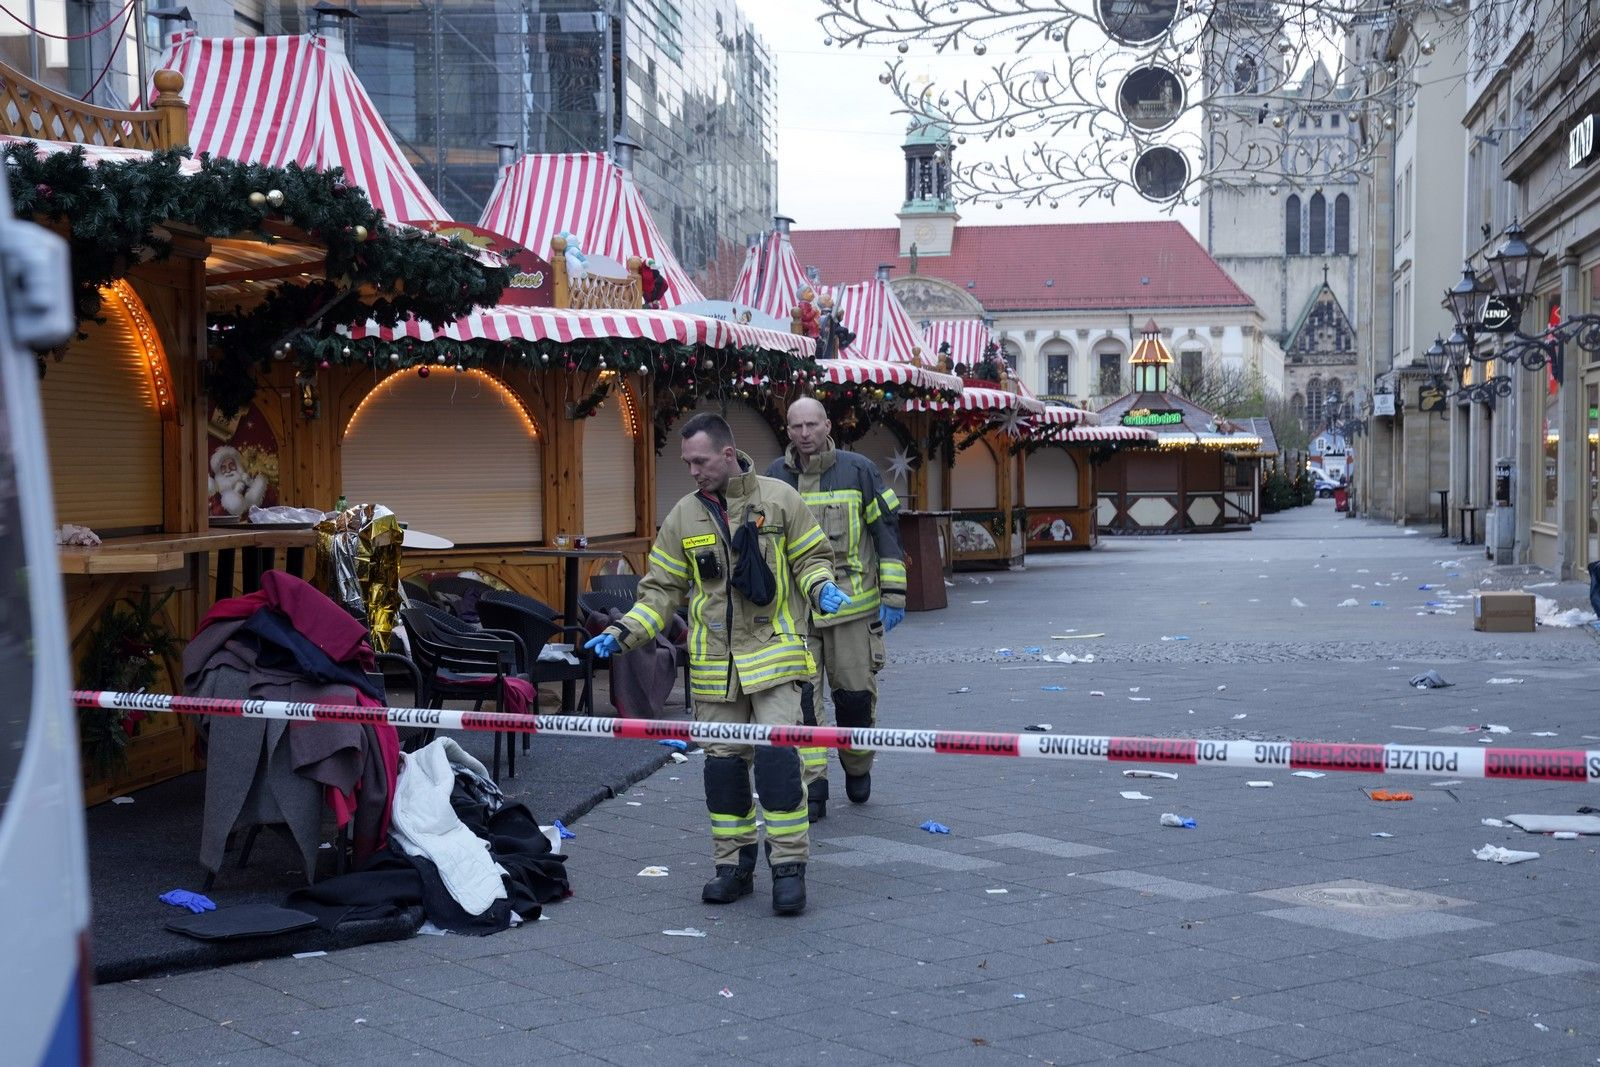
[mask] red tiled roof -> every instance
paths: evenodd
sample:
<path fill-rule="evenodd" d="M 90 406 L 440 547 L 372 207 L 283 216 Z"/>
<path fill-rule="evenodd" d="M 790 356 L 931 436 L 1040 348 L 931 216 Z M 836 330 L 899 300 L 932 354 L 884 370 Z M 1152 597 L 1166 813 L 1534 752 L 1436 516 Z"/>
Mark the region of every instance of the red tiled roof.
<path fill-rule="evenodd" d="M 919 256 L 918 275 L 947 280 L 971 294 L 989 311 L 1112 309 L 1119 310 L 1253 305 L 1252 301 L 1179 221 L 1172 221 L 1001 226 L 957 225 L 951 256 Z M 793 231 L 790 239 L 802 266 L 818 266 L 823 284 L 846 284 L 870 277 L 878 263 L 894 263 L 896 279 L 910 274 L 909 260 L 898 256 L 899 228 Z"/>

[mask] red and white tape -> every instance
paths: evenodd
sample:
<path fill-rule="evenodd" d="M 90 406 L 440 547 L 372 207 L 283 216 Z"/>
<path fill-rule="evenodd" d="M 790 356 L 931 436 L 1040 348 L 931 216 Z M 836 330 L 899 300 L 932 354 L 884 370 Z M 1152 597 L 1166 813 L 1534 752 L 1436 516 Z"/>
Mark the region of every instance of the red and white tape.
<path fill-rule="evenodd" d="M 255 700 L 235 700 L 138 693 L 75 691 L 74 702 L 81 707 L 304 721 L 356 722 L 467 731 L 504 731 L 560 735 L 885 751 L 1259 769 L 1279 769 L 1572 782 L 1600 782 L 1600 750 L 1483 748 L 1286 741 L 1276 742 L 889 729 L 853 729 L 554 715 L 529 716 L 447 709 L 347 706 Z"/>

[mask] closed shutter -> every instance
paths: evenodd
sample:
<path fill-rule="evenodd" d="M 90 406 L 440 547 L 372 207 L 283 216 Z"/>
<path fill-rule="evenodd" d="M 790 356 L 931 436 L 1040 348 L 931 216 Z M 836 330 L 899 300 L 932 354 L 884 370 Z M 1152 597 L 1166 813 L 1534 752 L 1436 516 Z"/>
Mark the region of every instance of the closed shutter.
<path fill-rule="evenodd" d="M 343 494 L 350 502 L 384 504 L 409 526 L 464 544 L 532 542 L 542 538 L 542 451 L 529 418 L 504 385 L 483 372 L 440 372 L 424 379 L 413 373 L 395 373 L 376 387 L 358 409 L 345 433 L 341 454 Z"/>
<path fill-rule="evenodd" d="M 987 443 L 981 440 L 957 453 L 952 475 L 951 509 L 993 509 L 998 507 L 998 478 L 1000 473 L 997 469 L 993 453 Z"/>
<path fill-rule="evenodd" d="M 628 412 L 624 398 L 617 396 L 585 423 L 583 429 L 582 479 L 584 492 L 583 533 L 589 537 L 634 534 L 636 525 L 635 490 L 636 481 L 635 438 L 629 435 Z"/>
<path fill-rule="evenodd" d="M 163 520 L 162 474 L 163 470 L 162 428 L 147 358 L 126 311 L 111 297 L 102 304 L 106 322 L 81 324 L 87 338 L 73 344 L 62 361 L 49 363 L 40 387 L 58 521 L 88 526 L 100 533 L 160 530 Z"/>
<path fill-rule="evenodd" d="M 891 482 L 891 460 L 903 447 L 890 429 L 882 423 L 876 423 L 848 448 L 862 455 L 872 462 L 887 486 L 895 490 L 897 494 L 903 497 L 907 494 L 909 486 L 904 482 L 898 483 Z"/>
<path fill-rule="evenodd" d="M 737 447 L 751 456 L 755 472 L 763 475 L 772 461 L 781 455 L 781 447 L 771 427 L 753 408 L 742 402 L 731 402 L 725 411 L 717 402 L 703 401 L 693 412 L 682 414 L 673 424 L 667 435 L 666 444 L 657 462 L 656 521 L 659 525 L 679 499 L 697 489 L 681 458 L 678 428 L 693 415 L 703 412 L 717 412 L 728 421 Z"/>
<path fill-rule="evenodd" d="M 1027 457 L 1026 504 L 1030 507 L 1076 507 L 1078 503 L 1078 470 L 1076 462 L 1070 452 L 1062 448 L 1046 447 L 1034 452 Z"/>

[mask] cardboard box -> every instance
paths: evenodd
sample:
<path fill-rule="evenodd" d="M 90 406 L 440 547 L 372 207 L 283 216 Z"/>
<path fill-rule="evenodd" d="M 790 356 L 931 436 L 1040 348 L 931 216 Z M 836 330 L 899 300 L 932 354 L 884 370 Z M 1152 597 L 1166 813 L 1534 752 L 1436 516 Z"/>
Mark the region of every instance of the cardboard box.
<path fill-rule="evenodd" d="M 1474 631 L 1506 633 L 1511 632 L 1535 632 L 1535 598 L 1533 594 L 1520 592 L 1491 592 L 1478 594 L 1474 607 Z"/>

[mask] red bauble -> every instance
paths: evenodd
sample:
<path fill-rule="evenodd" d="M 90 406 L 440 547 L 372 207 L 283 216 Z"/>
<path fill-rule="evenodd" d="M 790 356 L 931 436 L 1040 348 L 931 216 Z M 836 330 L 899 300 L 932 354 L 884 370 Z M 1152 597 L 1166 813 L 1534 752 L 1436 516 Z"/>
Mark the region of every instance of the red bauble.
<path fill-rule="evenodd" d="M 431 372 L 429 367 L 425 365 L 418 367 L 418 376 L 421 378 L 427 378 Z"/>

